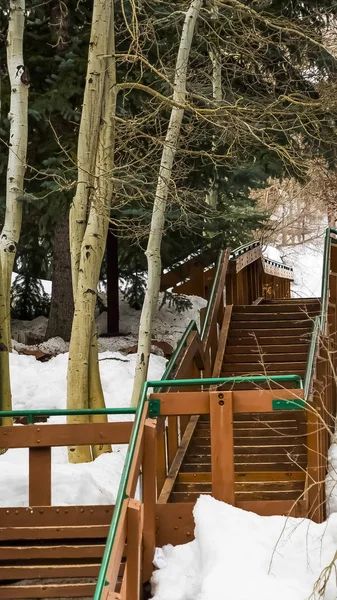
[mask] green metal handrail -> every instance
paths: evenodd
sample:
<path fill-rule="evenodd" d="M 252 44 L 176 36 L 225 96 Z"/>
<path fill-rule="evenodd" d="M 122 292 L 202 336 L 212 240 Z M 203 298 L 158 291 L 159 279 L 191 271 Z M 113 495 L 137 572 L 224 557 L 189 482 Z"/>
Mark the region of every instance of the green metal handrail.
<path fill-rule="evenodd" d="M 330 234 L 335 231 L 327 227 L 326 231 L 324 247 L 323 266 L 322 278 L 321 293 L 321 303 L 320 326 L 321 330 L 323 333 L 325 329 L 328 292 L 329 275 L 330 267 L 330 247 Z"/>
<path fill-rule="evenodd" d="M 170 359 L 167 364 L 165 371 L 164 371 L 162 379 L 167 379 L 174 367 L 178 357 L 180 355 L 181 351 L 186 344 L 188 337 L 192 331 L 199 331 L 196 323 L 193 319 L 187 327 L 181 338 L 178 343 Z"/>
<path fill-rule="evenodd" d="M 26 417 L 29 424 L 34 423 L 34 418 L 44 416 L 48 417 L 53 416 L 63 416 L 86 415 L 106 415 L 135 414 L 137 409 L 130 407 L 126 407 L 124 408 L 107 408 L 85 409 L 29 409 L 6 411 L 0 411 L 0 419 L 7 417 Z"/>
<path fill-rule="evenodd" d="M 305 376 L 304 381 L 304 400 L 307 401 L 309 400 L 309 396 L 314 367 L 317 346 L 321 324 L 321 316 L 317 316 L 314 321 L 313 330 L 311 337 L 310 345 L 307 363 Z"/>
<path fill-rule="evenodd" d="M 328 299 L 330 266 L 331 256 L 331 234 L 337 235 L 337 230 L 332 228 L 327 228 L 325 234 L 322 277 L 321 292 L 321 311 L 319 316 L 315 318 L 311 338 L 304 385 L 304 399 L 308 402 L 314 370 L 317 347 L 320 333 L 324 334 L 326 325 L 327 309 Z"/>
<path fill-rule="evenodd" d="M 236 377 L 174 380 L 170 380 L 148 381 L 143 384 L 139 403 L 137 409 L 128 447 L 115 504 L 114 510 L 103 556 L 93 600 L 100 600 L 104 586 L 110 584 L 106 579 L 107 571 L 121 513 L 124 500 L 127 499 L 126 489 L 138 436 L 140 428 L 141 418 L 147 398 L 147 392 L 149 388 L 177 387 L 222 385 L 228 383 L 238 383 L 247 382 L 251 383 L 295 381 L 297 388 L 302 390 L 303 386 L 302 378 L 298 375 L 281 375 L 272 377 L 262 376 L 251 376 L 247 377 L 241 376 Z"/>
<path fill-rule="evenodd" d="M 211 292 L 208 301 L 206 313 L 204 322 L 202 327 L 200 336 L 202 341 L 203 341 L 207 329 L 209 317 L 211 313 L 213 302 L 216 292 L 219 278 L 221 271 L 222 260 L 224 251 L 222 251 L 219 255 L 217 263 L 216 271 L 212 286 Z"/>

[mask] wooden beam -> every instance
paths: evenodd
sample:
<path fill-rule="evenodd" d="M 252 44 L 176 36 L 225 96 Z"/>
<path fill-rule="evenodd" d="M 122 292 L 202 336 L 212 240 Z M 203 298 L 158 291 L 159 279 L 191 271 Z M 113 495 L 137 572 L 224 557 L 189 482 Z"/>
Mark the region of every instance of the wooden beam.
<path fill-rule="evenodd" d="M 154 393 L 150 395 L 150 399 L 160 399 L 160 411 L 161 416 L 178 415 L 192 415 L 209 414 L 209 392 L 168 392 L 166 393 Z M 202 379 L 200 383 L 202 384 Z"/>
<path fill-rule="evenodd" d="M 33 599 L 31 600 L 50 598 L 74 598 L 93 597 L 94 592 L 96 587 L 96 583 L 81 583 L 65 584 L 60 583 L 56 584 L 47 584 L 16 586 L 17 585 L 0 586 L 0 599 L 4 600 L 23 599 Z"/>
<path fill-rule="evenodd" d="M 4 448 L 47 447 L 78 445 L 89 445 L 110 443 L 115 444 L 125 444 L 129 443 L 132 426 L 132 422 L 113 422 L 109 423 L 58 424 L 34 425 L 7 427 L 0 427 L 0 447 Z"/>
<path fill-rule="evenodd" d="M 284 388 L 269 390 L 262 390 L 257 388 L 256 390 L 233 390 L 233 413 L 252 412 L 274 412 L 272 405 L 272 399 L 303 399 L 303 390 L 299 389 L 284 389 Z"/>
<path fill-rule="evenodd" d="M 232 392 L 210 392 L 210 414 L 211 436 L 212 486 L 212 493 L 213 497 L 233 505 L 235 504 L 234 469 L 234 451 L 233 428 L 233 405 Z"/>
<path fill-rule="evenodd" d="M 185 430 L 182 440 L 172 464 L 165 482 L 160 494 L 158 501 L 159 504 L 168 502 L 169 497 L 171 493 L 184 458 L 189 444 L 193 434 L 198 421 L 198 416 L 192 416 Z"/>
<path fill-rule="evenodd" d="M 109 525 L 111 520 L 114 508 L 112 505 L 108 505 L 94 506 L 89 505 L 85 506 L 57 506 L 17 507 L 0 508 L 0 528 L 6 527 L 49 528 L 60 526 L 73 528 L 76 532 L 76 529 L 82 526 Z"/>

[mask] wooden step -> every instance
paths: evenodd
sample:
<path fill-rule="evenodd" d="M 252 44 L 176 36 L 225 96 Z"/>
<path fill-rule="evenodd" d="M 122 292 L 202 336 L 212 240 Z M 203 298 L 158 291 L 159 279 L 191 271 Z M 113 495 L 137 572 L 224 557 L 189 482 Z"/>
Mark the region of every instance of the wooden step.
<path fill-rule="evenodd" d="M 309 342 L 303 342 L 303 344 L 283 344 L 278 346 L 269 344 L 270 345 L 262 345 L 259 349 L 256 344 L 249 346 L 245 345 L 240 347 L 241 346 L 226 346 L 225 359 L 229 358 L 233 355 L 238 356 L 251 354 L 249 355 L 253 356 L 258 357 L 261 350 L 265 354 L 269 357 L 271 355 L 278 355 L 286 353 L 292 356 L 296 354 L 304 354 L 306 357 L 309 349 Z"/>
<path fill-rule="evenodd" d="M 272 339 L 272 335 L 271 331 L 274 331 L 275 338 L 290 337 L 294 339 L 298 342 L 302 336 L 307 336 L 308 340 L 312 334 L 312 328 L 303 326 L 296 328 L 282 327 L 277 329 L 276 327 L 272 328 L 257 328 L 255 331 L 255 336 L 261 344 L 260 338 Z M 246 338 L 250 344 L 254 338 L 254 331 L 249 323 L 245 329 L 241 328 L 230 328 L 228 335 L 228 339 L 235 338 L 240 340 L 237 344 L 243 344 L 242 339 Z M 265 323 L 261 324 L 265 327 Z"/>
<path fill-rule="evenodd" d="M 258 373 L 264 376 L 264 369 L 266 370 L 268 376 L 279 374 L 297 374 L 304 373 L 306 368 L 306 361 L 298 362 L 272 362 L 269 366 L 267 357 L 263 365 L 259 362 L 239 363 L 234 364 L 225 362 L 222 366 L 221 376 L 225 377 L 228 376 L 234 376 L 240 374 L 249 375 L 253 373 Z"/>
<path fill-rule="evenodd" d="M 295 336 L 293 331 L 291 331 L 291 335 L 287 334 L 285 330 L 279 330 L 274 338 L 268 330 L 260 330 L 256 332 L 256 336 L 250 335 L 245 332 L 241 332 L 241 335 L 235 331 L 234 331 L 232 336 L 229 331 L 226 347 L 226 353 L 229 347 L 234 346 L 238 348 L 245 346 L 249 346 L 256 349 L 258 343 L 261 347 L 274 346 L 285 348 L 292 345 L 305 344 L 309 346 L 312 330 L 305 329 L 300 335 L 298 328 Z"/>
<path fill-rule="evenodd" d="M 248 313 L 257 314 L 266 314 L 295 313 L 297 314 L 302 312 L 319 313 L 320 311 L 320 303 L 315 304 L 303 305 L 296 304 L 294 305 L 284 304 L 274 305 L 276 304 L 267 305 L 263 303 L 258 305 L 234 305 L 232 309 L 232 316 L 239 314 L 250 314 Z"/>
<path fill-rule="evenodd" d="M 254 331 L 262 329 L 263 330 L 268 330 L 274 332 L 278 330 L 286 329 L 287 330 L 293 330 L 293 333 L 298 333 L 294 331 L 298 328 L 305 328 L 309 330 L 313 328 L 313 321 L 312 321 L 306 317 L 301 318 L 299 317 L 295 320 L 282 320 L 282 319 L 266 321 L 261 319 L 262 320 L 242 321 L 244 320 L 236 321 L 232 321 L 229 330 L 229 335 L 231 335 L 232 331 L 242 330 Z"/>
<path fill-rule="evenodd" d="M 260 305 L 277 304 L 305 304 L 320 303 L 320 298 L 290 298 L 288 299 L 263 299 Z"/>
<path fill-rule="evenodd" d="M 264 364 L 276 363 L 280 363 L 286 357 L 292 356 L 291 357 L 295 363 L 305 363 L 307 358 L 307 353 L 294 353 L 287 348 L 287 350 L 285 350 L 281 353 L 267 353 L 263 348 L 262 354 L 257 351 L 255 353 L 245 354 L 234 354 L 230 353 L 225 355 L 224 360 L 225 363 L 236 363 L 234 364 L 243 363 L 260 363 L 263 361 Z"/>
<path fill-rule="evenodd" d="M 308 312 L 304 311 L 292 312 L 281 312 L 277 311 L 269 312 L 256 311 L 252 312 L 240 311 L 236 311 L 232 313 L 231 324 L 238 322 L 236 321 L 242 322 L 253 321 L 264 321 L 269 323 L 271 321 L 287 321 L 291 322 L 301 320 L 309 320 L 313 321 L 320 311 L 312 311 Z"/>

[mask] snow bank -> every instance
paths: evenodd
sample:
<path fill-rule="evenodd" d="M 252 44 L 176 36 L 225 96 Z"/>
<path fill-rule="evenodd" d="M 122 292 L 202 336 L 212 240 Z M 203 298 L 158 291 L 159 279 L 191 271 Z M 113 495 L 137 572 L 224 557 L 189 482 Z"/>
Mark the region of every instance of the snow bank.
<path fill-rule="evenodd" d="M 209 496 L 201 496 L 197 502 L 194 511 L 195 525 L 195 541 L 178 547 L 167 546 L 157 553 L 157 565 L 160 569 L 154 573 L 152 580 L 154 600 L 308 600 L 336 600 L 336 576 L 333 568 L 324 592 L 319 591 L 322 585 L 317 585 L 317 593 L 312 591 L 322 572 L 333 559 L 337 549 L 337 514 L 332 515 L 327 522 L 319 525 L 305 519 L 288 518 L 279 516 L 262 517 L 215 500 Z"/>
<path fill-rule="evenodd" d="M 183 312 L 179 313 L 172 307 L 167 304 L 157 309 L 154 317 L 153 324 L 152 338 L 161 341 L 166 341 L 174 347 L 180 339 L 191 320 L 195 320 L 200 327 L 200 310 L 207 305 L 207 301 L 201 297 L 193 296 L 188 297 L 192 304 L 192 308 L 188 309 Z M 140 316 L 141 312 L 131 308 L 128 303 L 120 293 L 120 331 L 123 335 L 122 337 L 102 338 L 99 339 L 99 347 L 100 351 L 111 350 L 117 351 L 137 343 Z M 97 324 L 99 335 L 106 333 L 107 329 L 107 313 L 103 312 L 97 319 Z M 162 299 L 162 294 L 160 294 L 158 305 L 160 307 Z"/>
<path fill-rule="evenodd" d="M 91 463 L 75 465 L 68 464 L 67 448 L 53 448 L 52 453 L 52 505 L 107 504 L 114 503 L 118 488 L 126 451 L 126 445 L 115 445 L 112 453 L 103 455 Z M 10 354 L 10 361 L 13 401 L 13 410 L 34 409 L 61 409 L 66 407 L 66 375 L 68 354 L 61 354 L 45 363 L 38 362 L 34 357 L 15 354 Z M 125 356 L 119 353 L 106 352 L 100 355 L 100 369 L 103 388 L 107 407 L 125 407 L 129 405 L 133 382 L 136 355 Z M 0 456 L 0 506 L 28 506 L 28 449 L 13 449 Z M 151 355 L 149 371 L 149 379 L 160 379 L 165 368 L 166 360 L 162 357 Z M 109 416 L 109 420 L 119 421 L 132 419 L 131 416 Z M 64 417 L 54 417 L 49 419 L 48 423 L 65 422 Z"/>

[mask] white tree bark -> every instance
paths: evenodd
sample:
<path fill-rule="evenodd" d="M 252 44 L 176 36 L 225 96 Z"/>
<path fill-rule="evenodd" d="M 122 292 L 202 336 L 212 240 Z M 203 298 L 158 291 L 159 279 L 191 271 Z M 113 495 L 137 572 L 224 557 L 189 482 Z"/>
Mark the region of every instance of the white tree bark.
<path fill-rule="evenodd" d="M 220 105 L 222 101 L 222 76 L 221 57 L 219 48 L 214 45 L 210 50 L 210 57 L 212 64 L 212 79 L 213 99 L 217 105 Z M 210 206 L 216 208 L 218 201 L 218 193 L 216 177 L 216 172 L 214 172 L 213 176 L 210 180 L 210 185 L 209 192 L 206 199 Z M 219 16 L 219 11 L 215 2 L 212 11 L 212 19 L 214 22 L 214 28 L 216 31 L 216 23 Z M 216 153 L 217 145 L 216 136 L 213 136 L 212 145 L 212 151 Z"/>
<path fill-rule="evenodd" d="M 99 373 L 97 339 L 94 317 L 99 276 L 106 243 L 112 193 L 112 174 L 114 154 L 116 90 L 116 78 L 114 52 L 114 23 L 113 0 L 95 0 L 89 52 L 87 76 L 78 145 L 78 177 L 77 188 L 70 215 L 70 236 L 74 298 L 75 308 L 69 352 L 67 391 L 67 408 L 104 408 L 104 400 Z M 69 447 L 69 459 L 72 463 L 89 461 L 103 452 L 110 451 L 112 447 L 105 445 L 96 445 L 91 451 L 90 447 Z M 89 417 L 75 416 L 67 420 L 72 423 L 79 423 L 89 421 Z M 94 421 L 107 420 L 104 416 L 96 417 L 90 419 Z"/>
<path fill-rule="evenodd" d="M 1 276 L 0 313 L 1 317 L 0 328 L 0 340 L 1 344 L 0 361 L 1 382 L 0 387 L 1 406 L 3 410 L 11 410 L 11 400 L 8 353 L 11 344 L 10 325 L 10 294 L 11 278 L 17 245 L 20 236 L 22 217 L 22 200 L 24 189 L 24 178 L 26 167 L 26 162 L 28 127 L 28 97 L 29 81 L 28 72 L 24 65 L 23 52 L 23 40 L 25 20 L 25 0 L 11 0 L 9 8 L 9 18 L 7 42 L 7 63 L 10 82 L 11 93 L 9 119 L 10 123 L 10 129 L 8 161 L 6 184 L 6 208 L 4 225 L 0 237 L 0 256 Z"/>
<path fill-rule="evenodd" d="M 183 108 L 173 107 L 163 148 L 155 197 L 154 201 L 150 231 L 146 253 L 148 265 L 148 279 L 140 321 L 137 358 L 134 384 L 131 401 L 132 407 L 137 405 L 142 385 L 147 376 L 151 345 L 152 323 L 154 312 L 157 306 L 160 285 L 161 271 L 161 244 L 165 221 L 165 214 L 174 159 L 177 149 L 178 141 L 184 112 Z M 178 105 L 183 106 L 186 98 L 186 82 L 189 57 L 194 34 L 195 25 L 201 9 L 202 0 L 192 0 L 185 16 L 175 70 L 173 99 Z"/>

